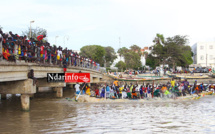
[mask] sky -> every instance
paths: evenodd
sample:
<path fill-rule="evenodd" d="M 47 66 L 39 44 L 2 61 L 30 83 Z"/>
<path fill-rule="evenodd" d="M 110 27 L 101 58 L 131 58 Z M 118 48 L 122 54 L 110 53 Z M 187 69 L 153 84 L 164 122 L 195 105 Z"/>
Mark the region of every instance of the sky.
<path fill-rule="evenodd" d="M 191 46 L 195 43 L 200 41 L 204 42 L 215 41 L 215 7 L 214 9 L 215 1 L 213 0 L 13 0 L 7 1 L 5 0 L 0 2 L 1 4 L 0 26 L 3 27 L 3 32 L 7 32 L 11 31 L 21 35 L 22 31 L 26 31 L 30 25 L 30 21 L 34 20 L 35 22 L 31 24 L 32 29 L 33 28 L 39 27 L 47 30 L 47 38 L 50 43 L 62 46 L 74 50 L 80 50 L 80 48 L 86 45 L 91 45 L 112 46 L 116 51 L 121 47 L 129 47 L 134 44 L 142 47 L 154 45 L 152 41 L 157 33 L 162 34 L 166 37 L 172 37 L 176 35 L 187 35 Z"/>

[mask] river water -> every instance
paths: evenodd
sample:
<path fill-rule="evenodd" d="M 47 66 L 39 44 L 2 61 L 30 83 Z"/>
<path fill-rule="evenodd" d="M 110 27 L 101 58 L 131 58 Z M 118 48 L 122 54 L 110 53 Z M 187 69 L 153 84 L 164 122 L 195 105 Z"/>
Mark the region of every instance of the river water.
<path fill-rule="evenodd" d="M 53 93 L 46 93 L 35 96 L 35 98 L 31 100 L 31 108 L 30 112 L 24 112 L 20 110 L 21 106 L 19 97 L 14 97 L 0 102 L 0 133 L 5 133 L 9 134 L 12 133 L 29 134 L 33 133 L 37 134 L 42 133 L 48 134 L 75 133 L 99 133 L 123 133 L 121 134 L 130 133 L 215 133 L 215 96 L 210 96 L 197 100 L 178 102 L 179 101 L 167 102 L 154 102 L 148 101 L 145 103 L 139 103 L 134 101 L 130 103 L 108 103 L 104 104 L 88 103 L 78 103 L 69 101 L 64 98 L 59 99 L 55 98 Z M 64 97 L 71 97 L 70 92 L 66 92 Z"/>

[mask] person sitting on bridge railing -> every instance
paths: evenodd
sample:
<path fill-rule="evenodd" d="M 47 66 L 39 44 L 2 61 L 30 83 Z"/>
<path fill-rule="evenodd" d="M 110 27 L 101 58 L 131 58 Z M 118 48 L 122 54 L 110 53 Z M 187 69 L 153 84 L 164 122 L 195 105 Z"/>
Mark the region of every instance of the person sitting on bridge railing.
<path fill-rule="evenodd" d="M 28 78 L 33 79 L 33 85 L 34 87 L 37 82 L 36 76 L 35 78 L 34 75 L 34 70 L 32 68 L 28 74 Z"/>

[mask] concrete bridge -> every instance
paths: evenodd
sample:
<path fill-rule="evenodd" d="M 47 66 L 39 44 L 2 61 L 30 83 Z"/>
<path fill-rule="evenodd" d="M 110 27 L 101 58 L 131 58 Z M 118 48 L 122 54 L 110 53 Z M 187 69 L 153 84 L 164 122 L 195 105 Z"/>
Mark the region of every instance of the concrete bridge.
<path fill-rule="evenodd" d="M 48 83 L 47 80 L 47 73 L 64 73 L 62 67 L 51 65 L 40 65 L 33 63 L 25 63 L 21 62 L 13 63 L 1 61 L 0 64 L 0 93 L 2 97 L 6 96 L 6 94 L 21 94 L 21 99 L 22 109 L 25 110 L 29 110 L 30 104 L 30 97 L 37 92 L 36 88 L 41 87 L 52 87 L 53 90 L 56 91 L 56 96 L 59 97 L 63 97 L 63 87 L 66 87 L 67 84 L 76 84 L 74 83 L 66 83 L 62 82 L 54 83 Z M 67 73 L 77 73 L 80 71 L 83 73 L 90 73 L 90 83 L 96 83 L 100 82 L 103 77 L 103 74 L 99 71 L 92 69 L 87 68 L 71 66 L 67 68 Z M 34 71 L 34 75 L 37 79 L 37 83 L 34 87 L 33 85 L 33 80 L 28 78 L 28 74 L 31 69 L 35 70 Z"/>

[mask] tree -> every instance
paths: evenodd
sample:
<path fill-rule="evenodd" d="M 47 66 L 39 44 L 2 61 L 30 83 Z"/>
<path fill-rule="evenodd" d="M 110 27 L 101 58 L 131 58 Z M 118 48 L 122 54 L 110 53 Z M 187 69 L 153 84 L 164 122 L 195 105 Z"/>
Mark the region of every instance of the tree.
<path fill-rule="evenodd" d="M 86 57 L 87 57 L 94 60 L 96 62 L 100 64 L 101 65 L 105 64 L 104 63 L 104 61 L 103 57 L 105 56 L 105 51 L 104 47 L 103 47 L 99 45 L 88 45 L 83 47 L 79 50 L 81 50 L 80 55 Z"/>
<path fill-rule="evenodd" d="M 147 65 L 153 68 L 153 69 L 158 65 L 156 59 L 156 57 L 153 57 L 152 54 L 149 54 L 147 57 L 146 61 L 146 65 Z"/>
<path fill-rule="evenodd" d="M 134 52 L 139 53 L 141 52 L 141 48 L 138 46 L 134 44 L 135 45 L 130 46 L 130 50 Z"/>
<path fill-rule="evenodd" d="M 192 59 L 192 54 L 191 47 L 186 45 L 187 44 L 189 40 L 188 40 L 187 36 L 182 36 L 178 35 L 171 37 L 169 37 L 165 39 L 162 34 L 157 34 L 154 40 L 152 41 L 156 44 L 154 44 L 152 52 L 150 56 L 148 56 L 147 60 L 147 64 L 151 66 L 151 67 L 157 65 L 162 64 L 168 64 L 174 67 L 172 68 L 175 69 L 176 65 L 178 65 L 184 67 L 188 66 L 188 65 L 192 64 L 193 60 Z M 150 61 L 151 59 L 152 61 L 152 62 Z M 154 64 L 156 65 L 152 65 L 153 64 Z"/>
<path fill-rule="evenodd" d="M 125 61 L 127 68 L 132 69 L 138 69 L 138 67 L 142 67 L 142 65 L 140 59 L 141 58 L 139 54 L 135 52 L 131 51 L 129 52 L 124 54 Z"/>
<path fill-rule="evenodd" d="M 176 65 L 183 66 L 181 67 L 186 67 L 191 64 L 193 63 L 192 56 L 192 54 L 191 47 L 186 45 L 187 44 L 189 40 L 188 40 L 187 36 L 183 36 L 178 35 L 171 37 L 167 38 L 165 45 L 166 44 L 168 54 L 169 54 L 168 58 L 169 64 L 170 64 L 174 67 L 172 68 L 175 69 Z"/>
<path fill-rule="evenodd" d="M 140 56 L 142 55 L 141 50 L 142 49 L 138 46 L 134 44 L 135 45 L 130 46 L 130 51 L 132 51 L 136 53 L 138 53 L 139 57 Z"/>
<path fill-rule="evenodd" d="M 119 68 L 117 69 L 119 70 L 123 70 L 123 72 L 126 68 L 126 63 L 122 61 L 120 61 L 114 66 Z"/>
<path fill-rule="evenodd" d="M 115 52 L 114 49 L 110 46 L 106 47 L 104 47 L 105 51 L 105 58 L 108 68 L 110 66 L 117 57 Z"/>
<path fill-rule="evenodd" d="M 151 54 L 152 52 L 152 56 L 156 57 L 157 59 L 156 61 L 158 65 L 161 64 L 165 65 L 164 64 L 166 63 L 166 60 L 165 60 L 168 56 L 166 48 L 167 47 L 163 44 L 165 44 L 164 36 L 161 34 L 157 34 L 154 40 L 152 41 L 156 44 L 154 44 Z"/>
<path fill-rule="evenodd" d="M 117 54 L 118 52 L 120 56 L 122 56 L 126 53 L 129 52 L 129 49 L 125 47 L 120 48 L 117 52 Z"/>
<path fill-rule="evenodd" d="M 118 51 L 119 55 L 124 57 L 126 65 L 127 68 L 132 69 L 138 69 L 138 67 L 142 67 L 141 60 L 140 62 L 141 56 L 141 49 L 140 47 L 136 45 L 134 45 L 130 46 L 130 49 L 129 49 L 125 47 L 119 49 Z"/>
<path fill-rule="evenodd" d="M 36 29 L 32 28 L 31 31 L 31 37 L 35 39 L 37 39 L 37 36 L 42 35 L 46 35 L 46 38 L 47 36 L 47 30 L 39 27 L 34 28 Z M 29 26 L 28 30 L 24 31 L 22 31 L 22 35 L 24 36 L 25 34 L 30 40 L 30 28 Z M 47 42 L 47 38 L 45 39 Z"/>
<path fill-rule="evenodd" d="M 146 60 L 148 56 L 148 52 L 144 51 L 146 52 L 143 52 L 143 55 L 145 59 Z"/>

